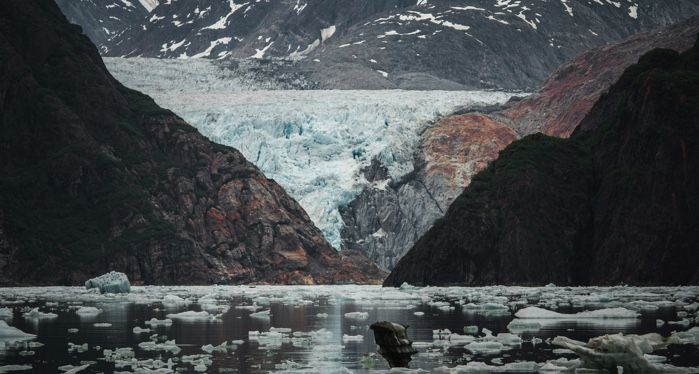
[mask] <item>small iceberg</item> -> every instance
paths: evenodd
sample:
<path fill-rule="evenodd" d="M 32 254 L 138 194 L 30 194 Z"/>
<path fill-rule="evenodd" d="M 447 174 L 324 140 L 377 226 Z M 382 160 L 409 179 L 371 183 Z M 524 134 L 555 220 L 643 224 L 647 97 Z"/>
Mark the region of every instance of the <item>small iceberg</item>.
<path fill-rule="evenodd" d="M 252 313 L 249 316 L 253 318 L 269 319 L 270 317 L 270 310 L 263 310 L 263 311 Z"/>
<path fill-rule="evenodd" d="M 98 289 L 102 293 L 130 293 L 130 284 L 127 276 L 123 273 L 113 271 L 111 272 L 89 280 L 85 282 L 85 288 L 89 290 L 94 288 Z"/>
<path fill-rule="evenodd" d="M 29 340 L 35 338 L 36 336 L 32 334 L 26 333 L 12 326 L 10 326 L 4 321 L 0 319 L 0 342 L 11 342 L 16 341 Z"/>
<path fill-rule="evenodd" d="M 24 313 L 23 316 L 26 319 L 53 319 L 58 317 L 58 315 L 50 312 L 46 313 L 39 311 L 38 308 L 34 308 L 29 311 Z"/>
<path fill-rule="evenodd" d="M 589 311 L 585 311 L 572 314 L 564 314 L 536 307 L 528 307 L 520 310 L 515 314 L 516 317 L 522 319 L 564 319 L 568 320 L 589 319 L 635 319 L 640 317 L 640 313 L 624 308 L 611 308 Z"/>

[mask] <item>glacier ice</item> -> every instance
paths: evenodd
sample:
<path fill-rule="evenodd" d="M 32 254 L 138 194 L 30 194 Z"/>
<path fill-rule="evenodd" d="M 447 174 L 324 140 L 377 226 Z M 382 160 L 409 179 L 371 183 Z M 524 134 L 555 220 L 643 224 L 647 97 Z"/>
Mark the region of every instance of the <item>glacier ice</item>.
<path fill-rule="evenodd" d="M 369 165 L 374 158 L 380 160 L 388 169 L 392 180 L 399 180 L 413 170 L 413 155 L 418 146 L 420 133 L 430 121 L 459 109 L 506 102 L 513 94 L 502 92 L 472 91 L 413 91 L 393 90 L 371 91 L 336 90 L 313 91 L 261 89 L 239 79 L 230 71 L 208 61 L 109 58 L 104 60 L 111 73 L 125 85 L 151 95 L 159 105 L 172 110 L 212 140 L 238 149 L 268 177 L 274 179 L 299 202 L 332 245 L 340 249 L 340 232 L 344 224 L 338 208 L 349 202 L 371 183 L 361 176 L 360 170 Z"/>
<path fill-rule="evenodd" d="M 85 282 L 85 288 L 89 290 L 90 289 L 97 288 L 102 293 L 128 293 L 130 290 L 130 284 L 127 276 L 123 273 L 112 271 L 111 272 L 89 280 Z"/>

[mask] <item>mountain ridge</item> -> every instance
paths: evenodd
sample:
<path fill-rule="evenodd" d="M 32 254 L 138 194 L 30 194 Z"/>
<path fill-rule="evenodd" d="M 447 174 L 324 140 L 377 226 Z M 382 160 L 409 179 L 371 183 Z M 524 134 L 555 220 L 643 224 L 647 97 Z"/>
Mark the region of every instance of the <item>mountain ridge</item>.
<path fill-rule="evenodd" d="M 99 48 L 105 56 L 180 58 L 286 59 L 294 62 L 290 69 L 305 76 L 320 88 L 481 89 L 534 90 L 558 66 L 587 49 L 622 39 L 635 33 L 670 24 L 699 13 L 699 2 L 695 0 L 664 2 L 641 0 L 550 1 L 505 0 L 489 3 L 475 1 L 361 0 L 350 2 L 335 0 L 319 0 L 256 2 L 199 0 L 162 2 L 139 22 L 125 21 L 120 31 L 110 34 Z M 95 9 L 93 19 L 105 18 L 103 10 Z M 68 15 L 76 11 L 72 6 L 64 6 Z M 103 32 L 99 28 L 91 34 Z"/>

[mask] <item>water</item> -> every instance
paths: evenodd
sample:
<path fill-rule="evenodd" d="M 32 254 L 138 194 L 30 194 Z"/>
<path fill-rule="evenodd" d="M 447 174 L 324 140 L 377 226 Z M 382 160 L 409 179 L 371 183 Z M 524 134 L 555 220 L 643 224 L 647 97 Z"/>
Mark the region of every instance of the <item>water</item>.
<path fill-rule="evenodd" d="M 130 295 L 102 295 L 79 288 L 60 287 L 0 289 L 0 306 L 13 309 L 13 318 L 4 318 L 10 325 L 37 336 L 32 342 L 40 342 L 44 345 L 33 349 L 28 342 L 11 342 L 0 337 L 0 365 L 31 365 L 33 372 L 60 372 L 57 368 L 64 365 L 89 365 L 83 373 L 123 371 L 129 372 L 140 366 L 115 368 L 115 363 L 104 361 L 104 350 L 131 346 L 143 370 L 159 366 L 146 359 L 172 360 L 171 369 L 183 372 L 194 372 L 195 365 L 184 361 L 200 360 L 209 372 L 260 373 L 290 368 L 305 372 L 380 372 L 388 369 L 386 362 L 379 356 L 368 325 L 375 321 L 387 320 L 411 325 L 407 332 L 420 352 L 412 358 L 411 367 L 429 370 L 446 366 L 465 365 L 470 361 L 496 365 L 519 361 L 543 363 L 561 358 L 576 359 L 577 355 L 553 350 L 561 348 L 547 343 L 547 339 L 562 336 L 584 341 L 597 336 L 616 333 L 637 334 L 658 332 L 668 337 L 672 332 L 687 330 L 694 322 L 699 288 L 689 287 L 665 288 L 523 288 L 517 287 L 386 289 L 375 286 L 213 286 L 209 287 L 133 287 Z M 533 305 L 565 313 L 616 307 L 622 307 L 640 312 L 640 318 L 602 318 L 583 320 L 536 320 L 542 327 L 538 331 L 518 333 L 523 341 L 490 354 L 474 353 L 462 343 L 436 338 L 432 330 L 445 329 L 464 335 L 464 326 L 476 325 L 479 329 L 474 338 L 482 340 L 484 327 L 495 334 L 507 333 L 514 311 Z M 652 354 L 667 357 L 665 363 L 677 366 L 699 366 L 699 350 L 695 344 L 676 344 Z M 172 325 L 153 328 L 150 333 L 133 333 L 134 327 L 148 328 L 145 322 L 152 318 L 163 319 L 169 314 L 206 309 L 211 316 L 196 320 L 174 320 Z M 181 352 L 146 351 L 138 343 L 148 342 L 155 333 L 154 341 L 174 340 Z M 36 307 L 41 311 L 55 313 L 58 317 L 45 319 L 23 318 L 22 313 Z M 93 306 L 103 310 L 97 316 L 81 316 L 75 312 L 81 306 Z M 201 347 L 208 344 L 217 345 L 228 341 L 227 352 L 205 353 Z M 256 339 L 249 331 L 269 332 L 271 328 L 289 328 L 291 333 L 276 333 Z M 666 324 L 658 328 L 655 320 L 675 321 L 686 318 L 690 326 Z M 162 304 L 165 295 L 177 295 L 189 302 Z M 89 348 L 86 352 L 68 351 L 69 342 L 78 345 L 87 343 Z M 250 317 L 253 310 L 270 312 L 269 318 Z M 366 319 L 349 318 L 345 313 L 366 312 Z M 109 327 L 96 327 L 94 323 L 110 323 Z M 118 361 L 119 365 L 131 363 L 131 359 Z M 352 340 L 343 340 L 343 335 L 354 336 Z M 353 341 L 362 335 L 362 341 Z"/>

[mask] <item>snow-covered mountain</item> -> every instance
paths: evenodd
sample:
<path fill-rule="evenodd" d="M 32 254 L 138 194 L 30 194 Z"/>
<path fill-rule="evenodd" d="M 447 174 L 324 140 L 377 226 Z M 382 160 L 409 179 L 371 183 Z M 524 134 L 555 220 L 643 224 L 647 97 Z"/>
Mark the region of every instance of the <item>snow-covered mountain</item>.
<path fill-rule="evenodd" d="M 83 25 L 87 34 L 95 40 L 107 22 L 122 20 L 122 27 L 108 26 L 109 32 L 100 43 L 103 54 L 109 56 L 176 58 L 281 58 L 300 61 L 296 67 L 322 88 L 491 88 L 528 89 L 536 87 L 556 67 L 585 50 L 646 30 L 678 21 L 699 13 L 699 0 L 658 1 L 654 0 L 439 0 L 275 0 L 173 0 L 163 1 L 144 16 L 123 17 L 125 4 L 146 9 L 148 3 L 123 0 L 108 0 L 114 4 L 95 5 L 95 0 L 84 0 L 78 3 L 61 0 L 60 4 L 70 19 Z"/>
<path fill-rule="evenodd" d="M 269 177 L 274 179 L 301 204 L 332 245 L 341 249 L 341 233 L 344 223 L 339 210 L 355 198 L 366 187 L 385 188 L 390 180 L 399 180 L 414 170 L 414 152 L 418 144 L 421 132 L 429 122 L 460 108 L 471 108 L 505 102 L 512 94 L 501 92 L 467 91 L 432 91 L 426 92 L 394 90 L 356 91 L 282 90 L 259 90 L 242 81 L 221 63 L 208 60 L 189 61 L 136 58 L 104 58 L 111 73 L 126 85 L 146 92 L 161 105 L 172 110 L 197 128 L 211 140 L 237 148 Z M 380 160 L 387 169 L 387 175 L 368 181 L 361 170 L 370 167 L 372 160 Z"/>

